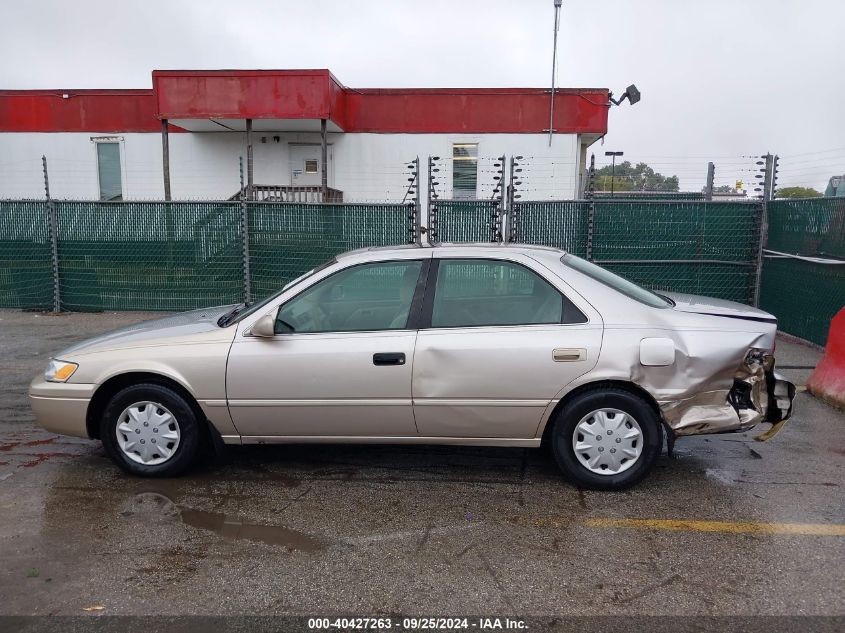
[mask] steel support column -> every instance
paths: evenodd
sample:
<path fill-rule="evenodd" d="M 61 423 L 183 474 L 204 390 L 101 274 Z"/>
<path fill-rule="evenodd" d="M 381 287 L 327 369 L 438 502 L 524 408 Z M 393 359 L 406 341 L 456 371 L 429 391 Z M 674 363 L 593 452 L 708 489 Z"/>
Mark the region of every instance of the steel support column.
<path fill-rule="evenodd" d="M 171 182 L 170 175 L 169 152 L 169 142 L 168 119 L 161 119 L 162 149 L 163 178 L 164 188 L 164 198 L 167 202 L 171 200 Z"/>
<path fill-rule="evenodd" d="M 246 133 L 247 155 L 247 200 L 252 201 L 253 199 L 254 187 L 253 172 L 253 155 L 252 132 L 252 119 L 247 118 L 246 121 Z"/>
<path fill-rule="evenodd" d="M 321 176 L 322 202 L 327 202 L 328 194 L 327 151 L 327 119 L 321 119 Z"/>

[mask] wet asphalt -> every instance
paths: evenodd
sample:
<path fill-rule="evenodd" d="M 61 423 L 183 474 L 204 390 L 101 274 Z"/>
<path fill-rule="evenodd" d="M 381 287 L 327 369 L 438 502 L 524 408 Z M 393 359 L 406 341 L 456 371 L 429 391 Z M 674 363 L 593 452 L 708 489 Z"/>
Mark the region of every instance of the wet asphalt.
<path fill-rule="evenodd" d="M 181 479 L 150 481 L 126 476 L 109 462 L 98 442 L 57 436 L 36 428 L 26 400 L 26 384 L 44 366 L 49 355 L 76 340 L 155 315 L 134 313 L 54 316 L 0 310 L 0 614 L 84 614 L 87 607 L 105 614 L 306 614 L 661 615 L 842 615 L 845 605 L 845 415 L 802 392 L 797 398 L 795 416 L 779 435 L 765 444 L 752 440 L 753 433 L 679 439 L 674 460 L 663 454 L 654 473 L 635 489 L 615 493 L 580 491 L 564 481 L 544 450 L 443 447 L 326 446 L 238 447 Z M 782 340 L 778 342 L 778 364 L 802 367 L 817 362 L 818 351 Z M 817 535 L 818 528 L 795 528 L 800 534 L 767 533 L 783 523 L 822 525 L 835 534 Z M 712 532 L 688 528 L 664 520 L 720 521 Z M 809 370 L 788 368 L 783 372 L 803 386 Z M 617 519 L 648 519 L 647 524 L 620 524 Z"/>

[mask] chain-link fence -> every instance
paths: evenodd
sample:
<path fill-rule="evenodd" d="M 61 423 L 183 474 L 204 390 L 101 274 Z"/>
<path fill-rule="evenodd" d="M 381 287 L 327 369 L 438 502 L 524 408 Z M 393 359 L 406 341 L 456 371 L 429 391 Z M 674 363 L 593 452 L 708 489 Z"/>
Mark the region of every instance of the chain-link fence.
<path fill-rule="evenodd" d="M 414 238 L 419 216 L 414 204 L 307 204 L 268 202 L 92 202 L 19 200 L 0 203 L 0 308 L 41 309 L 59 308 L 80 311 L 113 310 L 182 310 L 264 297 L 290 280 L 343 251 L 369 246 L 407 243 Z M 671 200 L 601 200 L 511 202 L 507 228 L 511 241 L 554 246 L 596 262 L 647 287 L 706 295 L 749 303 L 753 302 L 762 215 L 761 202 L 714 202 Z M 823 345 L 831 317 L 845 304 L 845 206 L 844 198 L 769 201 L 768 205 L 768 240 L 761 281 L 760 307 L 778 316 L 782 330 Z M 440 242 L 492 242 L 501 210 L 501 200 L 436 200 L 430 209 L 431 237 Z"/>
<path fill-rule="evenodd" d="M 43 201 L 9 201 L 0 203 L 0 272 L 0 306 L 14 308 L 49 309 L 53 300 L 53 284 L 50 235 L 47 203 Z"/>
<path fill-rule="evenodd" d="M 761 308 L 778 315 L 780 329 L 821 345 L 825 344 L 831 318 L 845 305 L 845 198 L 814 198 L 793 200 L 776 200 L 768 203 L 769 229 L 761 285 Z"/>
<path fill-rule="evenodd" d="M 400 204 L 323 204 L 319 205 L 264 203 L 248 204 L 250 269 L 253 295 L 258 298 L 268 295 L 277 290 L 286 282 L 346 251 L 369 246 L 402 244 L 409 241 L 407 229 L 409 206 Z"/>
<path fill-rule="evenodd" d="M 749 303 L 753 298 L 756 249 L 759 243 L 761 206 L 755 203 L 714 203 L 695 201 L 598 201 L 515 202 L 511 216 L 513 241 L 554 246 L 589 259 L 649 288 L 706 295 Z"/>
<path fill-rule="evenodd" d="M 1 201 L 0 210 L 0 307 L 31 309 L 54 309 L 54 282 L 58 283 L 59 308 L 74 311 L 128 310 L 181 310 L 241 302 L 248 295 L 258 299 L 282 287 L 286 282 L 342 252 L 366 246 L 400 244 L 408 241 L 408 206 L 401 204 L 323 204 L 212 202 L 147 202 Z M 53 237 L 49 221 L 51 205 L 57 219 L 57 229 Z M 57 265 L 54 273 L 51 246 L 56 245 Z M 248 226 L 248 239 L 244 239 L 244 228 Z"/>
<path fill-rule="evenodd" d="M 429 222 L 432 232 L 433 241 L 440 242 L 488 242 L 497 241 L 494 230 L 500 204 L 498 200 L 438 200 L 431 203 L 429 210 Z"/>

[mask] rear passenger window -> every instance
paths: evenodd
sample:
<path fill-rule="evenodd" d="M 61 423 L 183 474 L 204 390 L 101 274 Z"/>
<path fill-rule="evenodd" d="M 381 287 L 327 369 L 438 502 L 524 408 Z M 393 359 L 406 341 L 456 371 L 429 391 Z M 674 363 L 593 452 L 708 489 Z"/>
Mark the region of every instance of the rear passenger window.
<path fill-rule="evenodd" d="M 567 323 L 582 323 L 587 321 L 586 317 L 554 287 L 528 268 L 511 262 L 477 259 L 440 260 L 432 314 L 432 327 L 457 327 Z"/>

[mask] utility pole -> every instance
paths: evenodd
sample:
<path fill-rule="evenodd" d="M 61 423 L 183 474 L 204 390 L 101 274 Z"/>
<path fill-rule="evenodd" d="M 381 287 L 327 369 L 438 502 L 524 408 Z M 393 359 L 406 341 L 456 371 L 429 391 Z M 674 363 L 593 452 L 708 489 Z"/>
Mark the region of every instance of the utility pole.
<path fill-rule="evenodd" d="M 715 166 L 713 162 L 708 162 L 706 182 L 705 190 L 704 195 L 706 201 L 712 201 L 714 188 Z"/>
<path fill-rule="evenodd" d="M 625 152 L 621 151 L 606 151 L 604 155 L 612 157 L 612 165 L 611 188 L 611 197 L 615 196 L 614 195 L 615 187 L 615 161 L 617 156 L 623 156 Z"/>
<path fill-rule="evenodd" d="M 553 47 L 552 74 L 550 102 L 549 137 L 548 143 L 551 148 L 554 129 L 554 112 L 555 92 L 557 39 L 559 27 L 559 21 L 560 9 L 562 4 L 562 0 L 554 0 L 554 24 Z"/>

